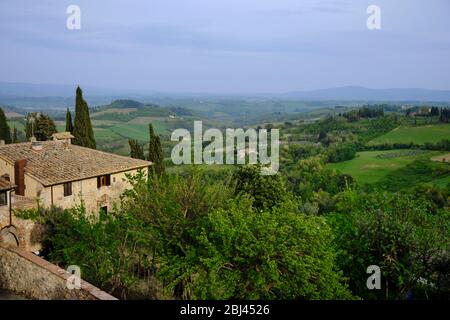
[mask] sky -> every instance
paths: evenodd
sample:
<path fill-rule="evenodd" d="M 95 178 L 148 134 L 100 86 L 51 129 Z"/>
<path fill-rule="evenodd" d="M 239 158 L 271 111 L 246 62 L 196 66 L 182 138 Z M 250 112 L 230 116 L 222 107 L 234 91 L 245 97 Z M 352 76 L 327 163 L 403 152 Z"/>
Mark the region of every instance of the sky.
<path fill-rule="evenodd" d="M 0 81 L 57 84 L 74 84 L 155 92 L 264 93 L 277 93 L 346 86 L 362 86 L 372 88 L 405 88 L 450 89 L 450 1 L 446 0 L 179 0 L 117 0 L 99 1 L 63 0 L 45 1 L 1 0 L 0 5 Z M 70 15 L 66 13 L 68 5 L 78 5 L 81 11 L 81 30 L 69 30 L 65 24 Z M 381 30 L 369 30 L 365 24 L 370 15 L 366 12 L 368 5 L 377 5 L 381 10 Z"/>

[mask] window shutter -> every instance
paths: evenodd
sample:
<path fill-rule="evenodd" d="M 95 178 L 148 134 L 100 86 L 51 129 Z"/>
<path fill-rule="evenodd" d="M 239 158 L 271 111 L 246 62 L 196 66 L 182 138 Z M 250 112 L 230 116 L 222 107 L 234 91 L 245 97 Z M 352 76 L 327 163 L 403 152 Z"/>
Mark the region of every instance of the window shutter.
<path fill-rule="evenodd" d="M 106 185 L 109 186 L 110 186 L 111 182 L 110 179 L 111 181 L 111 176 L 110 175 L 106 175 Z"/>
<path fill-rule="evenodd" d="M 97 177 L 97 188 L 100 188 L 101 186 L 101 177 Z"/>

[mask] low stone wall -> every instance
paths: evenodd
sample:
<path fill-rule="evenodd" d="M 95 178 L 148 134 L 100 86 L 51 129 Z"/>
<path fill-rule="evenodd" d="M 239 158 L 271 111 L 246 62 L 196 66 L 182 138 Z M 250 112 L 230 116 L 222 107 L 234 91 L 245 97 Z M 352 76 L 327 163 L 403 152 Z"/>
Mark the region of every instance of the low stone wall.
<path fill-rule="evenodd" d="M 81 288 L 70 290 L 67 287 L 67 280 L 71 274 L 55 265 L 31 253 L 18 248 L 8 248 L 0 247 L 0 288 L 5 288 L 30 299 L 47 300 L 116 300 L 116 298 L 97 288 L 85 281 L 81 279 Z"/>
<path fill-rule="evenodd" d="M 13 226 L 15 236 L 17 239 L 19 247 L 26 251 L 36 252 L 41 250 L 41 241 L 43 230 L 44 230 L 42 225 L 38 224 L 31 220 L 27 219 L 22 219 L 17 217 L 13 215 Z M 0 231 L 4 228 L 11 227 L 9 224 L 9 216 L 5 215 L 0 212 Z M 0 243 L 3 241 L 0 237 Z"/>
<path fill-rule="evenodd" d="M 0 206 L 0 231 L 7 227 L 13 233 L 18 243 L 18 246 L 26 251 L 36 252 L 41 250 L 41 241 L 43 230 L 43 226 L 29 219 L 23 219 L 19 218 L 15 215 L 13 209 L 12 218 L 12 227 L 10 224 L 9 206 Z M 13 195 L 12 199 L 14 208 L 27 209 L 31 209 L 36 207 L 36 201 L 21 196 Z M 1 238 L 2 234 L 0 234 L 0 243 L 3 243 Z"/>

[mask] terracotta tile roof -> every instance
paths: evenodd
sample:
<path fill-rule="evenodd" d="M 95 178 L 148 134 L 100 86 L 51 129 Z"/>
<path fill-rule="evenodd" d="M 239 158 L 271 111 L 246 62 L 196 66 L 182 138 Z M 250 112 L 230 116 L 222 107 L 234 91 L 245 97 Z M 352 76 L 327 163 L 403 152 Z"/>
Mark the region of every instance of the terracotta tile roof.
<path fill-rule="evenodd" d="M 59 141 L 47 141 L 42 143 L 42 150 L 36 151 L 31 148 L 31 143 L 8 144 L 0 147 L 0 159 L 3 159 L 13 165 L 18 160 L 27 159 L 27 164 L 25 168 L 25 173 L 33 177 L 45 186 L 60 184 L 66 182 L 81 180 L 98 176 L 126 171 L 136 169 L 145 168 L 151 165 L 151 162 L 140 160 L 99 151 L 70 144 Z"/>
<path fill-rule="evenodd" d="M 10 190 L 15 188 L 17 186 L 5 179 L 0 177 L 0 191 Z"/>

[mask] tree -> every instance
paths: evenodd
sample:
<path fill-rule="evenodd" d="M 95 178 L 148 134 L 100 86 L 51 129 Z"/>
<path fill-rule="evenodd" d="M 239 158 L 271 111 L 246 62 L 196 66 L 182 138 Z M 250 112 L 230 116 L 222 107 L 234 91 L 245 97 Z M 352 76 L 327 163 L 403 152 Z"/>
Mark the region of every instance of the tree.
<path fill-rule="evenodd" d="M 340 268 L 344 271 L 344 275 L 350 279 L 350 287 L 353 293 L 365 299 L 404 299 L 412 294 L 413 299 L 419 287 L 425 286 L 431 291 L 436 285 L 436 273 L 432 271 L 433 263 L 447 254 L 450 243 L 450 222 L 448 210 L 444 210 L 439 214 L 433 214 L 429 212 L 429 203 L 408 194 L 380 192 L 365 193 L 349 190 L 337 195 L 336 213 L 326 216 L 335 229 L 335 243 L 340 253 L 338 259 Z M 382 272 L 382 290 L 367 290 L 366 282 L 368 275 L 366 271 L 369 265 L 378 265 Z"/>
<path fill-rule="evenodd" d="M 37 120 L 35 127 L 34 135 L 38 141 L 47 141 L 52 139 L 52 135 L 57 132 L 57 130 L 54 121 L 48 115 L 44 114 L 40 114 L 39 118 Z"/>
<path fill-rule="evenodd" d="M 318 141 L 322 141 L 327 138 L 327 133 L 324 131 L 320 131 L 318 138 Z"/>
<path fill-rule="evenodd" d="M 113 211 L 109 215 L 99 214 L 98 219 L 92 219 L 91 215 L 86 213 L 84 207 L 77 207 L 65 210 L 53 207 L 46 209 L 33 209 L 26 213 L 43 225 L 45 231 L 42 235 L 43 249 L 41 253 L 46 259 L 65 267 L 75 263 L 83 268 L 83 278 L 101 288 L 122 299 L 139 295 L 140 299 L 159 299 L 158 295 L 153 297 L 154 291 L 152 287 L 154 279 L 142 278 L 142 270 L 149 270 L 150 265 L 147 256 L 151 251 L 151 244 L 148 238 L 143 234 L 142 223 L 124 212 L 115 216 Z"/>
<path fill-rule="evenodd" d="M 78 85 L 76 92 L 75 117 L 73 132 L 75 138 L 73 143 L 80 146 L 89 148 L 96 149 L 96 143 L 93 130 L 91 123 L 89 112 L 89 108 L 86 102 L 83 98 L 81 89 Z"/>
<path fill-rule="evenodd" d="M 160 139 L 158 135 L 157 136 L 155 132 L 152 124 L 150 122 L 149 127 L 149 145 L 148 160 L 152 162 L 153 162 L 152 171 L 158 175 L 162 175 L 163 174 L 165 170 L 163 161 L 164 159 Z"/>
<path fill-rule="evenodd" d="M 271 175 L 261 175 L 261 166 L 257 165 L 246 165 L 241 167 L 233 174 L 234 192 L 235 195 L 240 195 L 244 194 L 249 196 L 254 200 L 253 203 L 255 210 L 265 210 L 270 209 L 286 200 L 286 188 L 279 174 Z"/>
<path fill-rule="evenodd" d="M 14 127 L 13 130 L 13 134 L 12 143 L 19 143 L 20 141 L 18 137 L 18 132 L 16 127 Z"/>
<path fill-rule="evenodd" d="M 340 162 L 353 159 L 356 155 L 357 149 L 355 145 L 351 143 L 344 143 L 334 147 L 330 148 L 328 152 L 328 161 L 333 163 Z"/>
<path fill-rule="evenodd" d="M 160 268 L 158 276 L 166 285 L 165 291 L 169 292 L 179 299 L 191 297 L 189 287 L 190 281 L 189 276 L 181 278 L 178 271 L 185 275 L 184 266 L 180 264 L 175 265 L 171 263 L 186 260 L 186 255 L 195 243 L 193 230 L 200 224 L 200 220 L 211 210 L 223 206 L 230 195 L 229 190 L 222 185 L 210 183 L 204 177 L 196 168 L 191 168 L 184 177 L 176 175 L 169 175 L 159 176 L 155 174 L 147 177 L 142 174 L 129 179 L 133 188 L 125 192 L 121 207 L 148 228 L 147 236 L 154 245 L 154 250 L 151 256 L 155 258 L 155 268 Z"/>
<path fill-rule="evenodd" d="M 193 297 L 199 299 L 351 299 L 352 295 L 346 287 L 340 273 L 335 270 L 335 254 L 332 244 L 333 235 L 322 217 L 309 216 L 297 212 L 292 204 L 288 202 L 268 211 L 255 211 L 251 199 L 244 197 L 229 201 L 227 208 L 213 210 L 203 219 L 201 227 L 193 232 L 196 236 L 197 244 L 188 251 L 186 259 L 177 261 L 174 259 L 174 265 L 187 264 L 186 268 L 196 275 L 191 285 Z"/>
<path fill-rule="evenodd" d="M 210 183 L 194 169 L 184 177 L 168 175 L 163 178 L 153 175 L 146 181 L 138 177 L 131 180 L 133 188 L 125 193 L 121 207 L 148 228 L 148 235 L 155 246 L 156 265 L 158 277 L 169 291 L 178 299 L 344 299 L 352 297 L 344 284 L 340 273 L 335 270 L 335 252 L 331 245 L 333 237 L 323 218 L 304 215 L 298 212 L 294 203 L 287 201 L 264 211 L 256 210 L 251 196 L 243 193 L 234 199 L 232 189 L 217 183 Z"/>
<path fill-rule="evenodd" d="M 11 133 L 10 128 L 7 122 L 6 116 L 2 108 L 0 108 L 0 140 L 4 140 L 6 144 L 12 143 L 11 142 Z"/>
<path fill-rule="evenodd" d="M 74 131 L 72 120 L 71 113 L 69 109 L 67 107 L 66 118 L 66 126 L 65 131 L 70 133 L 73 134 L 73 129 Z"/>
<path fill-rule="evenodd" d="M 129 139 L 128 142 L 129 142 L 130 150 L 130 155 L 132 158 L 145 160 L 144 150 L 142 145 L 140 145 L 138 141 L 134 139 Z"/>

